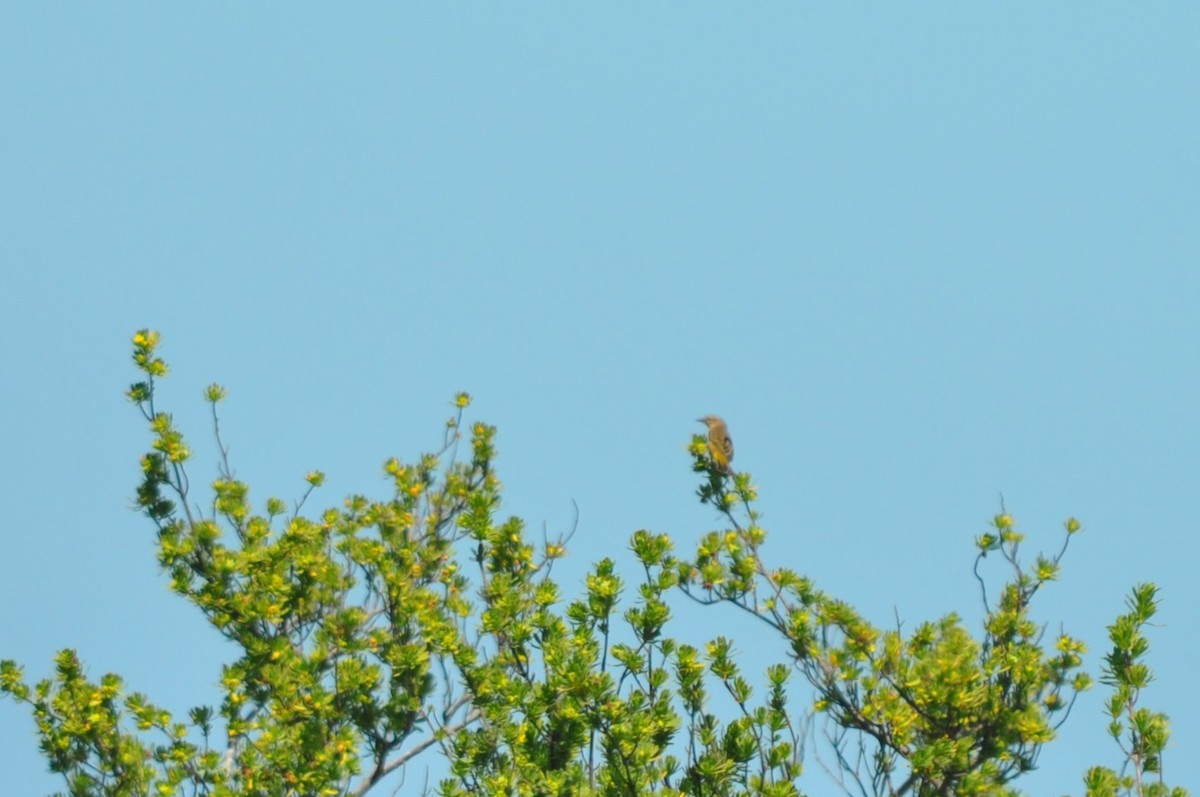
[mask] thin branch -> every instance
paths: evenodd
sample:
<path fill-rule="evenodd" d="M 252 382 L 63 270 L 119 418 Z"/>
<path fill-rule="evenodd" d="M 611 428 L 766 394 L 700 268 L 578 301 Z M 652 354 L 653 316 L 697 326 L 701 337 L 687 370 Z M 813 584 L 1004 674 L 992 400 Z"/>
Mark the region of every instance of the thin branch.
<path fill-rule="evenodd" d="M 377 765 L 371 774 L 357 789 L 350 793 L 350 797 L 363 797 L 374 785 L 385 777 L 403 766 L 416 756 L 433 745 L 441 743 L 441 737 L 449 737 L 476 721 L 481 715 L 480 710 L 476 709 L 471 712 L 460 722 L 448 727 L 444 726 L 424 740 L 386 764 Z"/>

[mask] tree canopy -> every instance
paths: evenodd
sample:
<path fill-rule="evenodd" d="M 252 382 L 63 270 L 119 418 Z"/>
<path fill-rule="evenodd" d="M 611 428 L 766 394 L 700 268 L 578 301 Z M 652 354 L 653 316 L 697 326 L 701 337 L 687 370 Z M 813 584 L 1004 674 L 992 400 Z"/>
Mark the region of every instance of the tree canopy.
<path fill-rule="evenodd" d="M 767 560 L 752 476 L 713 459 L 704 437 L 694 436 L 689 447 L 700 501 L 716 510 L 723 529 L 705 534 L 693 553 L 681 552 L 667 535 L 637 530 L 629 542 L 641 569 L 632 581 L 608 558 L 593 564 L 581 596 L 564 596 L 552 572 L 570 537 L 533 539 L 519 518 L 499 516 L 501 486 L 494 469 L 496 428 L 464 419 L 471 399 L 459 394 L 440 450 L 383 465 L 393 489 L 385 499 L 352 494 L 339 506 L 310 512 L 307 501 L 325 476 L 308 472 L 306 492 L 291 504 L 275 497 L 256 508 L 230 467 L 217 416 L 226 390 L 213 384 L 205 391 L 221 456 L 209 495 L 192 488 L 187 439 L 156 399 L 156 383 L 167 375 L 156 332 L 142 330 L 133 337 L 133 359 L 142 376 L 127 392 L 152 430 L 136 504 L 156 528 L 158 557 L 175 593 L 192 603 L 237 652 L 218 675 L 224 699 L 176 718 L 110 673 L 93 682 L 74 650 L 59 652 L 53 676 L 30 686 L 16 661 L 0 664 L 0 692 L 31 709 L 45 760 L 73 796 L 196 795 L 219 797 L 393 794 L 414 761 L 441 755 L 446 775 L 429 789 L 444 795 L 797 795 L 826 775 L 803 769 L 807 745 L 826 744 L 840 789 L 859 795 L 1018 795 L 1021 776 L 1037 766 L 1079 693 L 1094 683 L 1083 667 L 1084 641 L 1062 633 L 1049 640 L 1029 612 L 1040 588 L 1059 577 L 1065 553 L 1082 526 L 1068 518 L 1058 552 L 1024 561 L 1018 524 L 1002 510 L 978 539 L 975 569 L 986 616 L 975 632 L 955 613 L 917 624 L 910 633 L 878 627 L 805 575 Z M 1128 612 L 1113 621 L 1099 681 L 1112 691 L 1106 704 L 1117 769 L 1097 766 L 1080 775 L 1087 795 L 1184 795 L 1160 778 L 1169 735 L 1166 716 L 1140 705 L 1151 676 L 1143 631 L 1158 606 L 1155 586 L 1133 586 Z M 779 661 L 759 676 L 741 671 L 731 635 L 716 635 L 703 646 L 684 645 L 671 634 L 677 602 L 731 606 L 773 633 Z M 822 740 L 809 737 L 817 716 L 831 729 Z"/>

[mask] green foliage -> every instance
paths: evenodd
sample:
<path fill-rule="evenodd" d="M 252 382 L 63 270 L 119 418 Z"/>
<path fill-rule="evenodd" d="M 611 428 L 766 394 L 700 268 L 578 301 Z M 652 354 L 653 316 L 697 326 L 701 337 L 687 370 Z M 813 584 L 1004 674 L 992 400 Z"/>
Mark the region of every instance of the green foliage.
<path fill-rule="evenodd" d="M 1146 797 L 1186 797 L 1187 791 L 1179 787 L 1169 788 L 1163 780 L 1162 756 L 1169 739 L 1167 715 L 1138 706 L 1141 693 L 1152 681 L 1152 670 L 1143 662 L 1150 644 L 1141 632 L 1158 610 L 1157 589 L 1153 584 L 1140 584 L 1134 588 L 1127 602 L 1130 612 L 1120 616 L 1108 628 L 1112 649 L 1106 656 L 1101 682 L 1114 689 L 1106 704 L 1106 710 L 1110 720 L 1108 731 L 1123 753 L 1124 763 L 1121 774 L 1105 767 L 1093 767 L 1084 777 L 1087 797 L 1115 797 L 1119 795 L 1136 795 Z"/>
<path fill-rule="evenodd" d="M 753 503 L 756 497 L 747 474 L 739 473 L 727 481 L 709 461 L 698 436 L 691 447 L 696 470 L 709 475 L 698 496 L 719 510 L 730 526 L 701 540 L 695 561 L 681 565 L 681 585 L 697 602 L 732 604 L 774 629 L 796 658 L 796 666 L 816 691 L 815 707 L 831 722 L 830 740 L 838 766 L 863 794 L 970 795 L 1016 794 L 1006 784 L 1034 767 L 1040 751 L 1065 719 L 1077 693 L 1091 686 L 1082 668 L 1083 642 L 1061 634 L 1049 650 L 1041 645 L 1042 630 L 1029 616 L 1032 598 L 1045 583 L 1056 578 L 1067 540 L 1080 529 L 1077 520 L 1068 520 L 1063 547 L 1054 558 L 1039 557 L 1031 567 L 1023 567 L 1018 556 L 1022 537 L 1007 512 L 994 518 L 994 531 L 979 537 L 976 570 L 988 554 L 998 555 L 1011 571 L 995 602 L 989 602 L 984 578 L 979 578 L 986 615 L 982 635 L 977 641 L 954 613 L 917 626 L 910 634 L 876 628 L 847 604 L 820 592 L 810 580 L 786 569 L 769 569 L 759 550 L 766 536 Z"/>
<path fill-rule="evenodd" d="M 824 717 L 829 750 L 844 787 L 875 795 L 1015 795 L 1010 783 L 1030 769 L 1090 679 L 1081 669 L 1083 642 L 1062 634 L 1047 648 L 1029 610 L 1038 589 L 1057 578 L 1067 542 L 1081 527 L 1071 519 L 1059 553 L 1024 566 L 1019 556 L 1022 537 L 1006 512 L 978 540 L 977 572 L 986 619 L 975 636 L 954 613 L 916 626 L 911 633 L 880 629 L 794 571 L 768 566 L 750 474 L 727 472 L 712 462 L 702 436 L 691 441 L 699 496 L 729 523 L 703 537 L 693 558 L 677 557 L 668 536 L 638 530 L 630 543 L 642 571 L 630 598 L 612 559 L 595 563 L 580 597 L 563 598 L 551 572 L 570 535 L 533 542 L 519 519 L 499 517 L 501 485 L 494 471 L 495 428 L 462 420 L 470 396 L 456 395 L 441 447 L 410 462 L 386 461 L 392 495 L 380 500 L 353 494 L 339 506 L 303 512 L 325 475 L 309 471 L 295 503 L 268 496 L 257 509 L 247 484 L 233 476 L 216 408 L 228 395 L 219 384 L 206 387 L 219 456 L 210 496 L 201 504 L 189 482 L 190 447 L 170 416 L 156 407 L 156 383 L 168 373 L 155 331 L 135 334 L 133 359 L 143 378 L 127 391 L 152 430 L 136 503 L 157 529 L 158 556 L 175 592 L 193 604 L 236 650 L 220 673 L 221 705 L 193 708 L 182 722 L 107 674 L 93 684 L 73 650 L 58 654 L 55 675 L 30 687 L 16 662 L 0 662 L 0 693 L 31 708 L 50 770 L 63 774 L 70 796 L 244 797 L 391 794 L 407 766 L 430 751 L 446 758 L 441 795 L 797 795 L 811 711 Z M 1114 688 L 1110 725 L 1133 774 L 1095 768 L 1087 774 L 1088 795 L 1183 795 L 1145 777 L 1160 772 L 1167 718 L 1136 706 L 1149 679 L 1142 628 L 1155 611 L 1154 588 L 1146 585 L 1110 630 L 1114 646 L 1103 679 Z M 702 604 L 731 604 L 778 635 L 782 663 L 769 666 L 760 685 L 739 669 L 732 640 L 720 635 L 697 647 L 671 636 L 672 599 L 683 594 Z M 990 558 L 1007 572 L 993 602 L 979 568 Z M 797 708 L 795 672 L 816 694 Z"/>
<path fill-rule="evenodd" d="M 149 794 L 173 794 L 182 782 L 211 783 L 217 778 L 219 755 L 207 746 L 207 733 L 201 747 L 187 742 L 188 727 L 172 722 L 170 715 L 150 703 L 138 693 L 122 696 L 123 684 L 116 675 L 105 675 L 98 684 L 87 680 L 74 650 L 63 650 L 56 657 L 55 678 L 42 681 L 32 690 L 24 683 L 21 669 L 11 661 L 0 662 L 0 690 L 32 707 L 41 739 L 41 749 L 52 771 L 67 775 L 68 793 L 77 797 L 122 797 Z M 120 728 L 126 718 L 142 731 L 156 730 L 162 739 L 158 745 L 144 745 Z"/>
<path fill-rule="evenodd" d="M 156 406 L 156 383 L 167 374 L 156 333 L 144 330 L 134 336 L 134 360 L 144 377 L 127 392 L 150 426 L 152 443 L 144 456 L 136 503 L 157 528 L 158 557 L 176 593 L 193 603 L 238 652 L 220 671 L 224 698 L 218 708 L 196 707 L 182 723 L 136 694 L 127 696 L 115 675 L 90 684 L 73 652 L 60 653 L 58 676 L 29 689 L 15 663 L 4 662 L 0 690 L 33 709 L 51 769 L 64 775 L 72 795 L 363 795 L 428 750 L 440 751 L 449 761 L 449 775 L 437 788 L 445 795 L 472 794 L 794 794 L 800 754 L 785 706 L 786 669 L 773 671 L 765 705 L 755 705 L 722 640 L 703 655 L 664 634 L 671 615 L 666 596 L 678 584 L 667 538 L 639 532 L 633 543 L 646 571 L 635 604 L 621 612 L 624 584 L 608 559 L 594 566 L 584 595 L 564 606 L 550 568 L 565 552 L 565 538 L 531 542 L 519 518 L 498 519 L 500 484 L 493 470 L 495 429 L 479 422 L 462 428 L 469 395 L 457 395 L 441 449 L 408 463 L 392 458 L 383 466 L 394 490 L 385 501 L 352 495 L 341 506 L 306 515 L 302 510 L 325 476 L 311 471 L 294 506 L 271 496 L 256 510 L 247 484 L 233 476 L 216 411 L 227 392 L 217 384 L 205 389 L 220 456 L 206 508 L 195 499 L 188 473 L 191 450 L 170 416 Z M 743 716 L 727 725 L 709 713 L 706 680 L 736 692 Z"/>

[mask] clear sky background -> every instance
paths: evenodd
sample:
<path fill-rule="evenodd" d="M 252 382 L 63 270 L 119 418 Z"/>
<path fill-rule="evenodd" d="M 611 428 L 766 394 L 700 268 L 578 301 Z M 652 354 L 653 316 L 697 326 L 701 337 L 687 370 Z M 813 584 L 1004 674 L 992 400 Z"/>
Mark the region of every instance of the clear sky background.
<path fill-rule="evenodd" d="M 1200 5 L 1060 2 L 1049 4 L 359 4 L 354 6 L 14 4 L 0 27 L 0 339 L 3 541 L 0 557 L 0 657 L 20 659 L 32 679 L 49 675 L 55 650 L 76 647 L 95 678 L 110 670 L 173 711 L 217 699 L 218 668 L 232 652 L 168 586 L 155 561 L 152 524 L 129 510 L 149 432 L 122 392 L 135 377 L 128 338 L 140 326 L 161 329 L 171 373 L 161 396 L 194 445 L 193 482 L 216 473 L 202 387 L 217 380 L 230 389 L 222 421 L 235 468 L 257 499 L 299 496 L 310 468 L 329 475 L 308 506 L 317 510 L 355 492 L 387 496 L 381 462 L 435 448 L 455 390 L 476 396 L 468 418 L 497 424 L 507 511 L 553 533 L 580 522 L 561 575 L 566 596 L 578 595 L 589 564 L 611 554 L 634 580 L 626 540 L 639 527 L 672 534 L 684 550 L 718 521 L 697 499 L 686 446 L 704 413 L 723 414 L 760 492 L 771 564 L 796 568 L 882 625 L 914 625 L 952 611 L 979 620 L 972 543 L 1004 500 L 1035 551 L 1057 549 L 1066 517 L 1082 519 L 1058 582 L 1039 595 L 1038 619 L 1088 640 L 1096 673 L 1111 622 L 1135 582 L 1158 583 L 1163 602 L 1150 662 L 1159 675 L 1145 703 L 1170 714 L 1175 740 L 1165 759 L 1169 781 L 1200 790 L 1196 537 L 1200 378 Z M 1100 687 L 1083 698 L 1037 772 L 1016 784 L 1030 794 L 1080 794 L 1083 769 L 1120 760 L 1104 737 Z M 0 702 L 0 777 L 5 795 L 44 795 L 64 785 L 46 773 L 26 710 Z M 735 636 L 752 673 L 785 654 L 780 641 L 749 634 L 739 616 L 680 605 L 678 634 Z M 811 758 L 802 787 L 815 796 L 837 791 Z"/>

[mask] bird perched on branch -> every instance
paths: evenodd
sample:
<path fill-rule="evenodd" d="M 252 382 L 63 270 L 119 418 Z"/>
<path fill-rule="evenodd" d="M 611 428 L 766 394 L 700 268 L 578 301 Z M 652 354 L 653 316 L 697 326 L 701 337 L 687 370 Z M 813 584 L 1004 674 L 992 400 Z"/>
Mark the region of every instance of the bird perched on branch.
<path fill-rule="evenodd" d="M 734 453 L 734 447 L 725 422 L 722 418 L 714 415 L 708 415 L 698 420 L 706 425 L 708 432 L 708 448 L 711 459 L 721 472 L 730 473 L 730 466 Z"/>

